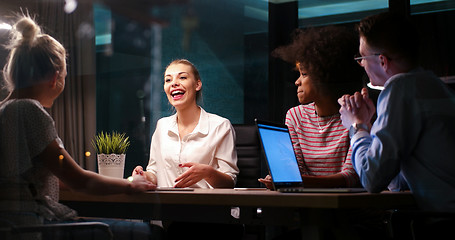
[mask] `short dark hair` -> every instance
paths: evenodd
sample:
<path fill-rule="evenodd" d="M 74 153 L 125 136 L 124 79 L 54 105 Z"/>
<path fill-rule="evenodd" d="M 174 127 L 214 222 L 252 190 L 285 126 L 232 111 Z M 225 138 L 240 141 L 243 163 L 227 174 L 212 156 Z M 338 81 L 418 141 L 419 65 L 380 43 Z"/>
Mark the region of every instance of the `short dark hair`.
<path fill-rule="evenodd" d="M 292 41 L 289 45 L 280 47 L 271 52 L 273 56 L 278 57 L 293 64 L 298 64 L 302 66 L 318 90 L 325 94 L 327 94 L 335 101 L 344 94 L 352 94 L 356 91 L 360 90 L 364 84 L 362 78 L 364 71 L 353 59 L 358 50 L 359 42 L 358 37 L 354 30 L 339 26 L 327 26 L 319 28 L 297 29 L 292 34 Z"/>
<path fill-rule="evenodd" d="M 382 50 L 384 55 L 391 58 L 397 57 L 401 58 L 414 65 L 418 64 L 419 56 L 419 35 L 417 30 L 408 17 L 402 15 L 389 12 L 386 12 L 370 16 L 369 16 L 361 20 L 357 27 L 360 37 L 363 37 L 366 42 L 370 47 L 380 49 Z"/>

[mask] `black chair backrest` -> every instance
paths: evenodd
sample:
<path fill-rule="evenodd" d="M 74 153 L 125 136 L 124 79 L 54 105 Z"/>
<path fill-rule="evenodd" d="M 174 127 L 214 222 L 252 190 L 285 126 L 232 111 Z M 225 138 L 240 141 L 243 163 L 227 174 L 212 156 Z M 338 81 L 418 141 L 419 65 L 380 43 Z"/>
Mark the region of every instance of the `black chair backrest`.
<path fill-rule="evenodd" d="M 266 168 L 261 152 L 260 143 L 258 135 L 257 128 L 255 125 L 239 124 L 235 124 L 233 125 L 236 135 L 236 145 L 238 160 L 237 164 L 239 168 L 240 172 L 238 176 L 237 181 L 236 187 L 241 188 L 250 188 L 265 187 L 260 183 L 258 182 L 257 178 L 265 177 L 266 173 Z"/>

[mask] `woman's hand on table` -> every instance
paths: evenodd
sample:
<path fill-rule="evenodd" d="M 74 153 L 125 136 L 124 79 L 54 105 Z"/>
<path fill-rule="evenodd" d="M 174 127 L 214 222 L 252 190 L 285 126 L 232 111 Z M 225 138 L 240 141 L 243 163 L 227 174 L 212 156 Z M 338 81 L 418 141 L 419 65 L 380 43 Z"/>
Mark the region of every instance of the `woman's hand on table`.
<path fill-rule="evenodd" d="M 268 175 L 264 178 L 261 178 L 257 180 L 262 183 L 266 186 L 266 188 L 271 189 L 273 189 L 272 179 L 270 175 Z"/>
<path fill-rule="evenodd" d="M 156 177 L 153 173 L 149 172 L 143 170 L 142 166 L 138 166 L 133 170 L 132 175 L 133 178 L 137 176 L 141 176 L 145 178 L 148 181 L 156 185 L 157 185 L 157 181 Z"/>
<path fill-rule="evenodd" d="M 141 175 L 142 176 L 144 175 L 144 171 L 142 167 L 143 166 L 138 166 L 133 170 L 132 175 L 133 177 L 137 175 Z"/>
<path fill-rule="evenodd" d="M 176 188 L 181 188 L 190 187 L 203 179 L 207 178 L 216 171 L 213 167 L 210 166 L 205 164 L 195 163 L 184 163 L 179 165 L 179 167 L 184 168 L 189 168 L 185 172 L 175 179 L 176 184 L 173 186 Z"/>

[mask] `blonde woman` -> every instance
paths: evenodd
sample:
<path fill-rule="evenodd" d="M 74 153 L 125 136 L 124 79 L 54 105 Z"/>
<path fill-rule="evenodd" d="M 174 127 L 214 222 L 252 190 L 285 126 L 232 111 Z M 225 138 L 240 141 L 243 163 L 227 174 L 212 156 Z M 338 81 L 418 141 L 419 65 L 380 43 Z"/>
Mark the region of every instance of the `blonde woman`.
<path fill-rule="evenodd" d="M 159 187 L 194 188 L 233 188 L 239 171 L 237 165 L 237 157 L 234 140 L 234 130 L 229 120 L 216 115 L 208 113 L 198 105 L 197 101 L 201 98 L 202 84 L 198 71 L 192 63 L 184 59 L 179 59 L 170 63 L 166 69 L 164 76 L 164 90 L 170 104 L 176 109 L 176 114 L 159 120 L 151 141 L 150 160 L 145 172 L 141 166 L 136 167 L 133 172 L 133 176 L 142 175 Z"/>
<path fill-rule="evenodd" d="M 135 176 L 132 181 L 101 176 L 96 173 L 81 168 L 67 152 L 57 134 L 53 120 L 44 108 L 51 108 L 54 101 L 61 93 L 65 87 L 66 69 L 66 53 L 64 47 L 52 37 L 41 32 L 40 27 L 29 17 L 22 17 L 14 26 L 11 33 L 11 41 L 7 47 L 10 51 L 3 73 L 10 93 L 0 104 L 0 219 L 6 219 L 15 225 L 28 224 L 42 224 L 48 222 L 75 220 L 76 212 L 58 202 L 59 191 L 59 180 L 73 190 L 96 194 L 133 193 L 156 189 L 155 185 L 141 176 Z M 117 231 L 113 227 L 114 237 Z"/>
<path fill-rule="evenodd" d="M 174 115 L 160 119 L 152 138 L 149 163 L 145 172 L 140 165 L 133 170 L 133 177 L 142 175 L 160 187 L 189 188 L 234 188 L 238 172 L 234 130 L 229 120 L 207 112 L 196 103 L 201 98 L 202 84 L 198 71 L 192 63 L 184 59 L 172 61 L 167 67 L 164 76 L 164 90 L 169 102 L 177 110 Z M 211 239 L 216 236 L 220 239 L 241 239 L 244 230 L 242 225 L 230 224 L 177 222 L 165 223 L 168 231 L 167 235 L 168 239 L 182 239 L 186 238 Z M 219 232 L 223 232 L 223 236 L 219 236 Z"/>

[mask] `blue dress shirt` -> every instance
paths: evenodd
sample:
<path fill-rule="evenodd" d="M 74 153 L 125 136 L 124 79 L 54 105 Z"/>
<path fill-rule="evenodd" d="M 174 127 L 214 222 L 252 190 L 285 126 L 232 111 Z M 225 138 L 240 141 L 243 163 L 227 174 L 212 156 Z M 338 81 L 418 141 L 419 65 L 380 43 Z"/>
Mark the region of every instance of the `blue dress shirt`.
<path fill-rule="evenodd" d="M 448 212 L 455 212 L 455 95 L 442 81 L 431 72 L 420 69 L 416 69 L 410 72 L 393 76 L 388 80 L 379 96 L 377 106 L 377 119 L 373 125 L 370 134 L 364 131 L 360 131 L 351 138 L 352 150 L 352 162 L 363 186 L 370 192 L 379 192 L 385 189 L 392 182 L 395 191 L 406 181 L 413 194 L 419 207 L 424 210 Z"/>

